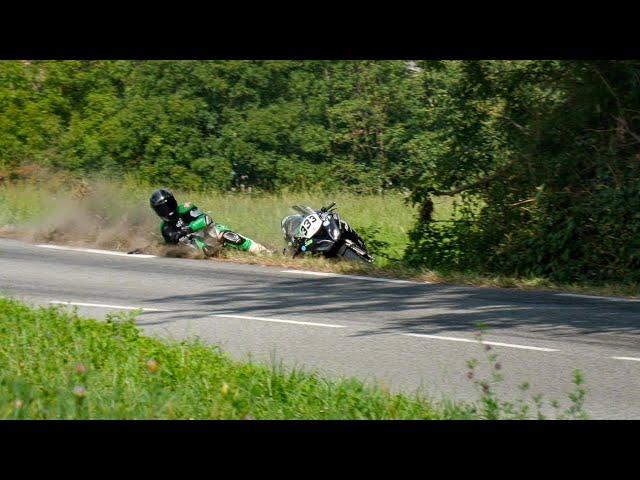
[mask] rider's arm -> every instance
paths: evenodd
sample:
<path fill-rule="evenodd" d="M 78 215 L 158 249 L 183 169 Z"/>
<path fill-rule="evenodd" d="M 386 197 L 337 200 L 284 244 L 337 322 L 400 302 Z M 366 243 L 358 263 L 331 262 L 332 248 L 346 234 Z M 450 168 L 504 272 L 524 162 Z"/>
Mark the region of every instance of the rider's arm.
<path fill-rule="evenodd" d="M 173 225 L 165 222 L 161 223 L 161 232 L 165 242 L 173 244 L 178 244 L 179 240 L 183 235 L 180 229 Z"/>
<path fill-rule="evenodd" d="M 192 215 L 195 214 L 198 216 L 194 220 L 189 223 L 190 230 L 193 232 L 197 232 L 202 230 L 209 226 L 213 222 L 211 218 L 206 214 L 201 212 L 196 208 L 190 212 Z"/>

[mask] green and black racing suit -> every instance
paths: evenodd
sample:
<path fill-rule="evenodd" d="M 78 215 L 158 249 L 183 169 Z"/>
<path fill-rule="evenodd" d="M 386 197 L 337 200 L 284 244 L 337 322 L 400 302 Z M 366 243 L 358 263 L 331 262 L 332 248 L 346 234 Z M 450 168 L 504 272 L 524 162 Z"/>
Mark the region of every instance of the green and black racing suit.
<path fill-rule="evenodd" d="M 176 222 L 161 221 L 161 232 L 165 242 L 172 244 L 178 244 L 189 234 L 203 231 L 212 226 L 218 239 L 222 242 L 224 246 L 244 251 L 254 252 L 259 251 L 266 250 L 263 246 L 246 237 L 240 235 L 233 231 L 227 226 L 214 222 L 211 217 L 197 208 L 198 207 L 189 202 L 178 205 L 178 218 Z M 195 242 L 202 249 L 201 242 Z"/>

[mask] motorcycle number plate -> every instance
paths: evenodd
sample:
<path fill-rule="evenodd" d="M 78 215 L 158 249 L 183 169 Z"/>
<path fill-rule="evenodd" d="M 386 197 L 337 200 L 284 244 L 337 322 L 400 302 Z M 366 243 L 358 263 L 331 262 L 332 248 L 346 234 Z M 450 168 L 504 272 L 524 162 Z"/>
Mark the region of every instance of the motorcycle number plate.
<path fill-rule="evenodd" d="M 322 224 L 317 214 L 313 214 L 306 217 L 303 221 L 299 228 L 300 236 L 304 238 L 311 238 L 317 233 L 320 228 Z"/>

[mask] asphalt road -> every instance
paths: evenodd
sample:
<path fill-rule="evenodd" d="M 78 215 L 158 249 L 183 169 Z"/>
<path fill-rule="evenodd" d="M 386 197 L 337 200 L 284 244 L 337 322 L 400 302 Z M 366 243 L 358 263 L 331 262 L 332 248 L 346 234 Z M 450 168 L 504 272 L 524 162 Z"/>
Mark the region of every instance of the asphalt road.
<path fill-rule="evenodd" d="M 354 376 L 370 382 L 380 382 L 394 391 L 419 392 L 432 398 L 478 399 L 478 394 L 466 376 L 466 362 L 474 358 L 480 361 L 479 377 L 487 374 L 486 350 L 473 338 L 479 323 L 487 326 L 482 338 L 498 355 L 504 380 L 498 389 L 502 399 L 517 399 L 519 384 L 529 381 L 531 393 L 541 393 L 546 400 L 556 399 L 568 407 L 567 394 L 572 390 L 571 377 L 573 369 L 580 369 L 586 378 L 587 398 L 585 406 L 591 418 L 625 419 L 640 418 L 640 301 L 544 292 L 531 292 L 368 279 L 337 275 L 319 275 L 269 267 L 175 258 L 132 256 L 49 248 L 0 238 L 0 293 L 38 305 L 71 301 L 81 313 L 98 319 L 120 310 L 143 308 L 136 321 L 148 334 L 173 338 L 197 337 L 220 346 L 234 358 L 279 363 L 318 371 L 331 377 Z"/>

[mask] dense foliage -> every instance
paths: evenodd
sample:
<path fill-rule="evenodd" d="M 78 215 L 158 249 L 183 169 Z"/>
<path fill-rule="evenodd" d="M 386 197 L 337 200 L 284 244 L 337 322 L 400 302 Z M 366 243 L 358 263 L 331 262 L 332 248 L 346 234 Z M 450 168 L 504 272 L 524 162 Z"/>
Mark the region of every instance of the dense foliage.
<path fill-rule="evenodd" d="M 106 172 L 116 177 L 129 173 L 151 182 L 193 190 L 254 188 L 270 191 L 316 187 L 368 192 L 408 187 L 421 210 L 405 260 L 426 267 L 544 276 L 564 281 L 584 280 L 640 282 L 640 61 L 424 61 L 414 66 L 402 61 L 0 61 L 0 169 L 11 171 L 24 164 L 39 164 L 81 173 Z M 432 221 L 433 197 L 453 195 L 458 203 L 455 221 Z"/>
<path fill-rule="evenodd" d="M 425 67 L 424 84 L 430 102 L 426 130 L 411 141 L 415 160 L 411 176 L 413 198 L 422 204 L 423 217 L 413 232 L 414 248 L 409 252 L 410 261 L 451 268 L 546 276 L 564 281 L 585 280 L 611 280 L 640 281 L 640 61 L 501 61 L 497 62 L 435 62 Z M 462 195 L 458 221 L 445 224 L 429 221 L 430 202 L 434 195 L 455 193 Z"/>
<path fill-rule="evenodd" d="M 405 149 L 414 121 L 410 112 L 415 103 L 407 92 L 412 80 L 404 62 L 238 61 L 37 61 L 29 62 L 0 62 L 0 164 L 12 166 L 28 160 L 82 172 L 104 171 L 117 175 L 132 171 L 153 182 L 158 181 L 186 189 L 226 189 L 243 186 L 275 191 L 284 186 L 308 187 L 314 185 L 372 191 L 401 184 Z"/>

